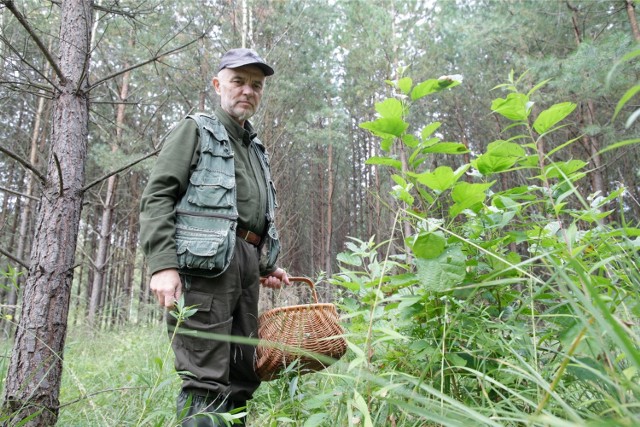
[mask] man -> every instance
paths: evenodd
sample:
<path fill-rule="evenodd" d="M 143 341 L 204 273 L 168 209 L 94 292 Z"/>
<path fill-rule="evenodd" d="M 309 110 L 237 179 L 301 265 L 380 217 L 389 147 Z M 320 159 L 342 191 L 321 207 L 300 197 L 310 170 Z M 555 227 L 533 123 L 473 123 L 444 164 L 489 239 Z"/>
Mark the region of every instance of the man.
<path fill-rule="evenodd" d="M 214 115 L 194 114 L 179 122 L 165 142 L 141 199 L 141 244 L 152 274 L 150 286 L 160 305 L 169 308 L 183 295 L 185 306 L 197 308 L 197 312 L 183 321 L 174 336 L 177 320 L 171 316 L 166 316 L 175 356 L 175 364 L 182 380 L 182 389 L 177 400 L 178 416 L 184 426 L 217 426 L 226 424 L 217 414 L 246 406 L 260 382 L 254 371 L 254 346 L 234 343 L 219 337 L 231 335 L 256 338 L 259 285 L 275 288 L 290 282 L 284 270 L 275 266 L 280 246 L 274 224 L 275 192 L 271 179 L 268 156 L 248 120 L 259 106 L 267 77 L 275 72 L 254 50 L 231 49 L 221 57 L 218 74 L 213 79 L 213 85 L 221 100 Z"/>

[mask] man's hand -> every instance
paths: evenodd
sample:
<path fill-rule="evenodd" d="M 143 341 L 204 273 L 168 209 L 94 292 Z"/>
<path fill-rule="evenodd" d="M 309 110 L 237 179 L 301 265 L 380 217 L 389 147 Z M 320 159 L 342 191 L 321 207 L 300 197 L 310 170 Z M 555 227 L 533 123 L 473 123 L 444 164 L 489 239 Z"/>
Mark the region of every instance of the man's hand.
<path fill-rule="evenodd" d="M 150 282 L 150 289 L 155 295 L 160 305 L 168 308 L 172 308 L 177 300 L 179 299 L 182 293 L 182 284 L 177 269 L 166 269 L 157 272 L 152 275 Z"/>
<path fill-rule="evenodd" d="M 269 275 L 265 277 L 260 277 L 260 282 L 263 286 L 274 289 L 277 289 L 281 287 L 283 283 L 287 285 L 290 285 L 289 279 L 287 274 L 283 268 L 278 268 Z"/>

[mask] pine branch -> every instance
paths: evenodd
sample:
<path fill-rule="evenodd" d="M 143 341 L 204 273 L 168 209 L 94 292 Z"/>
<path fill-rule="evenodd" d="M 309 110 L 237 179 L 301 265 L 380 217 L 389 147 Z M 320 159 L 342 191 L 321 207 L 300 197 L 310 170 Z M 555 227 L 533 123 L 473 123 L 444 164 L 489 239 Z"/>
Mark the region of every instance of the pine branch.
<path fill-rule="evenodd" d="M 40 198 L 23 193 L 7 188 L 3 186 L 0 186 L 0 191 L 3 191 L 7 193 L 15 195 L 19 197 L 24 197 L 33 200 L 38 201 L 39 199 Z"/>
<path fill-rule="evenodd" d="M 171 55 L 180 51 L 186 48 L 192 44 L 205 37 L 205 33 L 196 38 L 178 47 L 162 53 L 158 54 L 151 58 L 144 61 L 121 70 L 116 72 L 97 81 L 88 88 L 87 93 L 97 86 L 107 81 L 123 74 L 132 70 L 139 68 L 153 62 L 160 61 L 163 57 Z"/>
<path fill-rule="evenodd" d="M 43 184 L 46 180 L 46 176 L 36 169 L 31 163 L 24 159 L 19 156 L 8 149 L 0 146 L 0 151 L 16 161 L 36 175 Z"/>
<path fill-rule="evenodd" d="M 13 14 L 22 26 L 28 33 L 34 41 L 45 57 L 48 62 L 52 67 L 59 80 L 64 83 L 66 79 L 56 61 L 35 32 L 31 27 L 26 19 L 16 8 L 13 0 L 2 0 L 2 4 Z"/>
<path fill-rule="evenodd" d="M 96 185 L 112 176 L 117 174 L 159 153 L 162 148 L 159 148 L 147 154 L 142 157 L 135 160 L 127 164 L 120 168 L 110 172 L 107 174 L 93 181 L 89 184 L 83 187 L 81 191 L 84 192 Z"/>
<path fill-rule="evenodd" d="M 16 257 L 2 248 L 0 246 L 0 254 L 1 254 L 13 261 L 19 264 L 23 267 L 28 270 L 29 269 L 29 265 L 27 262 Z"/>

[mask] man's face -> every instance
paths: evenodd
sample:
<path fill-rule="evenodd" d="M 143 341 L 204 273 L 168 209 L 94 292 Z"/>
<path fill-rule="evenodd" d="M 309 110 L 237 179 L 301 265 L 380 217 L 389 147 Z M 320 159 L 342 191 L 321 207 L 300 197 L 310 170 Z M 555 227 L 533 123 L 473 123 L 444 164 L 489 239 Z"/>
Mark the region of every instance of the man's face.
<path fill-rule="evenodd" d="M 250 65 L 231 69 L 227 68 L 220 71 L 217 76 L 213 78 L 213 84 L 216 91 L 221 96 L 221 108 L 235 119 L 239 124 L 243 125 L 245 121 L 254 115 L 258 108 L 263 92 L 265 81 L 265 76 L 261 69 L 255 66 Z"/>

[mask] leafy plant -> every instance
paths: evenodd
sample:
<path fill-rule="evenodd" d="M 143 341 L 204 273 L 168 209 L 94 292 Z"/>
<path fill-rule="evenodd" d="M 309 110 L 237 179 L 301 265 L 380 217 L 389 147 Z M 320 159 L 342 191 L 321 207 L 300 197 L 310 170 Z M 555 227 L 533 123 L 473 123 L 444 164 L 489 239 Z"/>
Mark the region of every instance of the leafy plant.
<path fill-rule="evenodd" d="M 397 222 L 408 222 L 414 232 L 405 238 L 409 253 L 396 258 L 377 259 L 380 247 L 371 240 L 348 245 L 348 251 L 339 256 L 343 269 L 332 281 L 348 290 L 341 303 L 351 323 L 353 358 L 346 371 L 357 376 L 349 406 L 364 417 L 364 425 L 371 424 L 371 413 L 390 405 L 403 413 L 407 422 L 414 417 L 451 425 L 465 421 L 559 424 L 566 422 L 593 422 L 605 418 L 624 426 L 637 417 L 639 360 L 637 320 L 640 282 L 636 263 L 639 229 L 611 222 L 612 205 L 621 200 L 624 187 L 609 194 L 581 194 L 578 184 L 586 175 L 587 162 L 578 159 L 562 160 L 558 154 L 575 141 L 554 140 L 577 105 L 567 102 L 551 105 L 534 115 L 534 98 L 547 82 L 542 82 L 525 92 L 521 91 L 522 77 L 516 79 L 512 71 L 507 83 L 496 87 L 507 93 L 490 104 L 493 113 L 508 121 L 503 138 L 489 143 L 486 150 L 456 170 L 446 166 L 427 169 L 429 155 L 466 153 L 469 149 L 461 144 L 442 141 L 435 135 L 440 123 L 429 124 L 415 131 L 406 120 L 414 103 L 424 97 L 458 85 L 460 79 L 447 77 L 416 84 L 406 77 L 390 83 L 399 94 L 376 104 L 378 118 L 361 126 L 380 138 L 381 149 L 389 155 L 370 158 L 369 163 L 393 169 L 391 193 L 404 208 Z M 511 188 L 496 188 L 496 176 L 516 172 L 526 177 L 526 184 Z"/>

